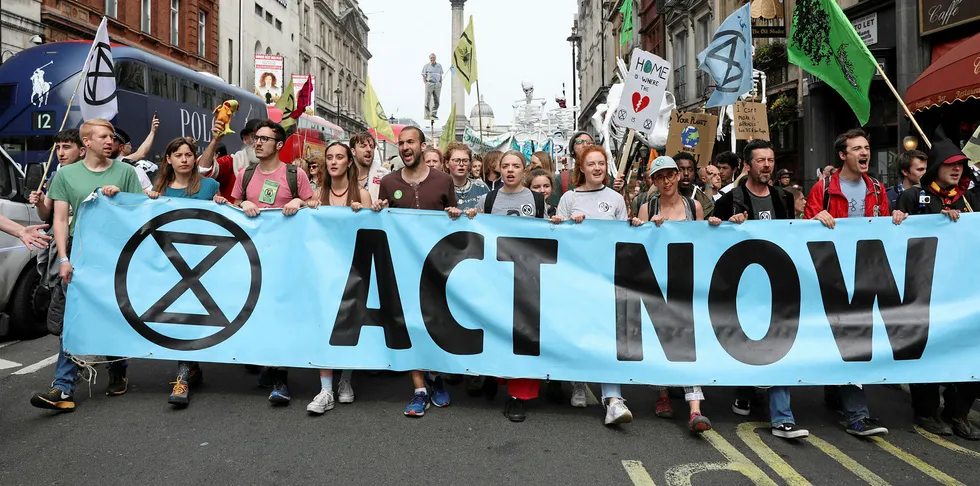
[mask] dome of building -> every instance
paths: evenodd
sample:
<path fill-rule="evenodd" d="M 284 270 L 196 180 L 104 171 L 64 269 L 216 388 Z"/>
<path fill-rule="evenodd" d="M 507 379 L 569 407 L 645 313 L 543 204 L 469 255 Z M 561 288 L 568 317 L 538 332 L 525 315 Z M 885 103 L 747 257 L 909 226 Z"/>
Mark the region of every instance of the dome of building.
<path fill-rule="evenodd" d="M 481 97 L 481 101 L 471 109 L 470 116 L 469 118 L 472 120 L 477 119 L 482 116 L 484 119 L 489 118 L 493 118 L 494 114 L 492 108 Z"/>

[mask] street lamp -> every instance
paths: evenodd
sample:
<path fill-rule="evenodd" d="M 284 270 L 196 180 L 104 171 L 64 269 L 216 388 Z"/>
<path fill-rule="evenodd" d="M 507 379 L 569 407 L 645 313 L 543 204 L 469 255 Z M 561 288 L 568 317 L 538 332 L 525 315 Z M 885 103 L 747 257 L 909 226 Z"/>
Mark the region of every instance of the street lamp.
<path fill-rule="evenodd" d="M 390 125 L 392 125 L 396 124 L 397 121 L 393 114 L 388 119 Z"/>
<path fill-rule="evenodd" d="M 566 40 L 570 43 L 572 51 L 572 96 L 573 94 L 572 103 L 572 107 L 577 106 L 577 84 L 576 86 L 577 75 L 576 48 L 583 38 L 577 34 L 577 30 L 575 26 L 573 26 L 571 35 Z M 573 125 L 577 130 L 577 115 Z"/>
<path fill-rule="evenodd" d="M 336 106 L 337 124 L 340 125 L 340 106 L 341 96 L 342 90 L 338 86 L 334 91 L 335 96 L 336 94 L 337 101 Z"/>

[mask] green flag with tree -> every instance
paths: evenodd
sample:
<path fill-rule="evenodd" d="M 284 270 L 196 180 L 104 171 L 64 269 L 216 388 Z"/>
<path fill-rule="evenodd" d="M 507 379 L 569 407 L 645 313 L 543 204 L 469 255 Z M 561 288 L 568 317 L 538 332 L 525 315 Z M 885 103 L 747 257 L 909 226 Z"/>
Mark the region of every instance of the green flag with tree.
<path fill-rule="evenodd" d="M 836 90 L 852 108 L 861 125 L 867 124 L 870 114 L 869 87 L 876 70 L 876 61 L 835 0 L 797 0 L 788 48 L 789 61 L 823 81 Z"/>

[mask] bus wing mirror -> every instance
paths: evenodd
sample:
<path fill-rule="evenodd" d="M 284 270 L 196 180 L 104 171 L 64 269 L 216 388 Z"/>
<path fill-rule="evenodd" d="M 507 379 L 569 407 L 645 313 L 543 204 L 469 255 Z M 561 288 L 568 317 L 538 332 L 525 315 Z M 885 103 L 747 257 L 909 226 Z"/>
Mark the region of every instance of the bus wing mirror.
<path fill-rule="evenodd" d="M 29 163 L 26 168 L 25 185 L 24 189 L 27 194 L 36 190 L 41 185 L 45 175 L 44 168 L 45 164 L 39 163 Z"/>

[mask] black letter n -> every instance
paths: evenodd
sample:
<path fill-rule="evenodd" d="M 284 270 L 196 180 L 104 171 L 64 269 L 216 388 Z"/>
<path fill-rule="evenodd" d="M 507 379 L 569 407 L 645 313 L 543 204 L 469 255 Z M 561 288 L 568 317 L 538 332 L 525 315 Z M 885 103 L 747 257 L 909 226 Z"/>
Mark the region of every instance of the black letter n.
<path fill-rule="evenodd" d="M 386 346 L 391 349 L 410 349 L 411 345 L 398 290 L 386 233 L 382 230 L 360 229 L 357 234 L 350 272 L 329 343 L 334 346 L 357 346 L 361 329 L 364 325 L 381 326 L 384 330 Z M 378 309 L 367 309 L 367 302 L 371 276 L 372 259 L 375 264 L 380 305 Z"/>
<path fill-rule="evenodd" d="M 668 260 L 667 299 L 665 300 L 643 245 L 632 243 L 616 243 L 615 276 L 617 356 L 618 361 L 643 361 L 641 317 L 641 302 L 651 320 L 667 359 L 672 362 L 695 362 L 696 354 L 693 314 L 693 245 L 688 243 L 674 243 L 668 245 Z"/>

